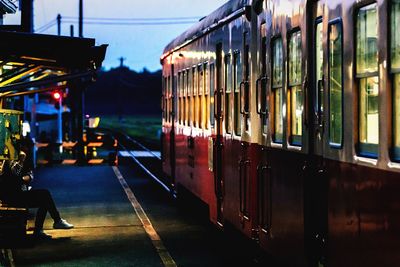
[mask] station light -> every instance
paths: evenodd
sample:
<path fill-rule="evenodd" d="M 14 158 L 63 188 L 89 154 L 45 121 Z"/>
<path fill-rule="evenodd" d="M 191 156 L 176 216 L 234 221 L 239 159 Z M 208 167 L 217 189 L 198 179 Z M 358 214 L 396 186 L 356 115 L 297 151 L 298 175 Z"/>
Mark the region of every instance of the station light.
<path fill-rule="evenodd" d="M 53 92 L 52 95 L 53 99 L 58 100 L 62 99 L 61 98 L 61 93 L 57 91 Z"/>

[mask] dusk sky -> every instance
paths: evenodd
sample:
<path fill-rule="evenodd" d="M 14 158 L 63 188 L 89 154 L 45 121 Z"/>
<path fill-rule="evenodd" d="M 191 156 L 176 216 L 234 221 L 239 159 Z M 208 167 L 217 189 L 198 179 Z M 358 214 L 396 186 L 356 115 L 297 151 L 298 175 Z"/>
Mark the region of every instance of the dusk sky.
<path fill-rule="evenodd" d="M 103 24 L 108 23 L 122 22 L 113 20 L 101 21 L 91 19 L 92 18 L 151 18 L 173 18 L 192 17 L 186 21 L 192 22 L 196 20 L 208 14 L 226 2 L 228 0 L 148 0 L 144 1 L 136 0 L 84 0 L 84 17 L 91 18 L 90 24 L 84 24 L 84 37 L 96 38 L 97 44 L 109 44 L 106 57 L 103 66 L 108 69 L 119 65 L 119 57 L 126 57 L 125 64 L 134 70 L 139 71 L 145 67 L 151 71 L 161 69 L 159 59 L 165 45 L 178 35 L 191 26 L 191 24 L 159 25 L 115 25 Z M 35 29 L 41 33 L 52 34 L 57 34 L 57 27 L 54 20 L 59 12 L 65 18 L 62 27 L 62 35 L 70 35 L 70 25 L 74 24 L 75 37 L 78 33 L 77 19 L 78 15 L 78 0 L 35 0 L 34 10 L 35 14 Z M 166 22 L 161 19 L 156 22 Z M 148 23 L 145 19 L 143 22 Z"/>

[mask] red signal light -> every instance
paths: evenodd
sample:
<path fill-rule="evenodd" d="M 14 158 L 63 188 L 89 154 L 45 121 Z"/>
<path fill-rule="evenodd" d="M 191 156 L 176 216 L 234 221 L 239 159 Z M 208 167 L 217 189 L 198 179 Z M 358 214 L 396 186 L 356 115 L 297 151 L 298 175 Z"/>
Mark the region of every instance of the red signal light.
<path fill-rule="evenodd" d="M 59 92 L 53 92 L 53 94 L 52 95 L 55 100 L 59 100 L 61 97 L 61 93 Z"/>

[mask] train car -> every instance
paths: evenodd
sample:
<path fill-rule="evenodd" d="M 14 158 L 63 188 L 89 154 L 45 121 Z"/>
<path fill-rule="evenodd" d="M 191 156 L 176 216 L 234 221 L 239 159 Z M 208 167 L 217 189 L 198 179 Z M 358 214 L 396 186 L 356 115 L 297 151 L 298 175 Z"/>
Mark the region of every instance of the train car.
<path fill-rule="evenodd" d="M 290 266 L 394 266 L 399 262 L 400 236 L 399 190 L 400 166 L 400 75 L 400 35 L 397 29 L 400 22 L 400 0 L 314 1 L 299 0 L 235 1 L 229 2 L 202 20 L 167 46 L 161 59 L 166 91 L 163 126 L 164 138 L 164 169 L 179 192 L 179 186 L 193 193 L 209 206 L 211 221 L 222 227 L 231 225 L 256 242 L 281 263 Z"/>
<path fill-rule="evenodd" d="M 249 207 L 250 177 L 251 168 L 249 160 L 252 152 L 250 134 L 249 103 L 241 102 L 240 91 L 249 93 L 250 70 L 251 8 L 247 0 L 229 2 L 204 19 L 168 45 L 162 58 L 164 80 L 166 85 L 164 101 L 166 106 L 163 127 L 164 170 L 174 183 L 187 189 L 209 205 L 211 220 L 222 227 L 227 221 L 250 237 L 257 223 L 251 220 Z"/>

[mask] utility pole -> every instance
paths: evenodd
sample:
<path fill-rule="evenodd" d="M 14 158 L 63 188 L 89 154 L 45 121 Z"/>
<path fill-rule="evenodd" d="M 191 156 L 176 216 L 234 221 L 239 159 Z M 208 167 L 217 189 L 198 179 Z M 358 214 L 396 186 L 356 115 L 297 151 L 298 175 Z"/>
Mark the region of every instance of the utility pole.
<path fill-rule="evenodd" d="M 62 129 L 62 115 L 63 111 L 62 100 L 62 92 L 60 92 L 60 97 L 59 95 L 58 101 L 59 107 L 57 115 L 57 126 L 58 130 L 57 145 L 59 145 L 59 152 L 62 153 L 63 134 Z"/>
<path fill-rule="evenodd" d="M 35 0 L 22 0 L 24 1 L 20 1 L 21 5 L 20 10 L 21 8 L 21 21 L 22 31 L 25 32 L 32 33 L 34 28 L 33 12 L 34 7 L 33 2 Z"/>
<path fill-rule="evenodd" d="M 74 37 L 74 25 L 70 25 L 70 36 L 73 37 Z"/>
<path fill-rule="evenodd" d="M 61 34 L 61 20 L 62 18 L 60 14 L 58 14 L 57 17 L 57 31 L 59 37 Z"/>
<path fill-rule="evenodd" d="M 120 68 L 121 68 L 125 65 L 123 64 L 126 58 L 122 57 L 119 58 L 120 62 Z"/>
<path fill-rule="evenodd" d="M 82 38 L 83 36 L 83 0 L 79 0 L 79 37 Z"/>

